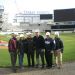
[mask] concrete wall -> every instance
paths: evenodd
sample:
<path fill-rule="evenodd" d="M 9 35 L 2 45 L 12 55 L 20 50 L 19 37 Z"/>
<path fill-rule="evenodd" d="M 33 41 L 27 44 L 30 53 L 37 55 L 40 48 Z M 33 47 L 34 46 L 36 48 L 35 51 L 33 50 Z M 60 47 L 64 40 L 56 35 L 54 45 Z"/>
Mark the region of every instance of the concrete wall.
<path fill-rule="evenodd" d="M 51 28 L 51 26 L 46 24 L 27 24 L 29 25 L 25 24 L 20 24 L 21 29 L 26 30 L 30 30 L 35 31 L 33 30 L 38 29 L 42 32 L 46 30 L 50 30 Z"/>

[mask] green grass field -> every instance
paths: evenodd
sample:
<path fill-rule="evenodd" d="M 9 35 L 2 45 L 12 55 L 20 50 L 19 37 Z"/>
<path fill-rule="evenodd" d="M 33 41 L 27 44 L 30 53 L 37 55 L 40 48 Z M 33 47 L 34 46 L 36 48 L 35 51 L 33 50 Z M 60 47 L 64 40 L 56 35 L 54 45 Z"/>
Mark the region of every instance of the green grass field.
<path fill-rule="evenodd" d="M 68 62 L 75 61 L 75 33 L 63 33 L 65 34 L 61 34 L 60 36 L 62 39 L 64 43 L 64 49 L 63 58 L 63 62 Z M 11 65 L 10 62 L 10 56 L 7 49 L 0 49 L 0 66 L 3 67 L 10 66 Z M 1 37 L 0 40 L 8 41 L 9 40 L 9 36 L 5 35 L 5 38 L 2 39 Z M 26 56 L 25 54 L 24 60 L 24 64 L 27 65 L 27 61 Z M 18 64 L 18 59 L 17 61 L 17 66 Z M 53 37 L 53 36 L 52 35 L 52 37 Z"/>

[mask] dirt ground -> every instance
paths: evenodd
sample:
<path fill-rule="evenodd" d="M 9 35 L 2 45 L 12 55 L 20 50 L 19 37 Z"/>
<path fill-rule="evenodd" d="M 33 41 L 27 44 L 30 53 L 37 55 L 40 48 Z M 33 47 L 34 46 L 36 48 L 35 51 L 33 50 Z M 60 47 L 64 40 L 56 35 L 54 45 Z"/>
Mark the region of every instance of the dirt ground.
<path fill-rule="evenodd" d="M 25 68 L 22 70 L 18 69 L 17 72 L 18 73 L 13 73 L 10 68 L 0 68 L 0 75 L 75 75 L 75 62 L 70 62 L 72 63 L 67 63 L 63 64 L 63 68 L 62 69 L 58 69 L 55 67 L 51 69 L 45 69 L 47 68 L 43 69 L 37 68 L 39 69 L 35 68 Z"/>

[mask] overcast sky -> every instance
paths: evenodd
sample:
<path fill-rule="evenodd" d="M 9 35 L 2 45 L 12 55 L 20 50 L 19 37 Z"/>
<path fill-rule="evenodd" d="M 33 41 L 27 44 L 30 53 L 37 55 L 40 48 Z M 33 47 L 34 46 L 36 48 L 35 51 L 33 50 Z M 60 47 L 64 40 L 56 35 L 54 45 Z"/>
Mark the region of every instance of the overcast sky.
<path fill-rule="evenodd" d="M 20 12 L 25 10 L 26 11 L 50 11 L 48 12 L 53 13 L 53 10 L 58 9 L 64 9 L 71 8 L 75 8 L 75 0 L 0 0 L 0 5 L 4 5 L 5 9 L 5 11 L 9 13 L 9 17 L 10 15 L 12 19 L 13 17 L 16 12 Z"/>

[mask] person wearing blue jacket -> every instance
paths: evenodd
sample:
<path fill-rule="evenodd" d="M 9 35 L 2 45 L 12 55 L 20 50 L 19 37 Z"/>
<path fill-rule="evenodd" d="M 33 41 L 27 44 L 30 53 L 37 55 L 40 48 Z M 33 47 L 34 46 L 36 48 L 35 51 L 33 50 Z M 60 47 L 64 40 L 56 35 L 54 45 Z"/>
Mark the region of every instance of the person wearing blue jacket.
<path fill-rule="evenodd" d="M 50 36 L 50 33 L 48 32 L 46 32 L 45 45 L 45 57 L 47 65 L 45 66 L 48 68 L 52 68 L 53 60 L 53 52 L 54 44 L 53 40 Z"/>

